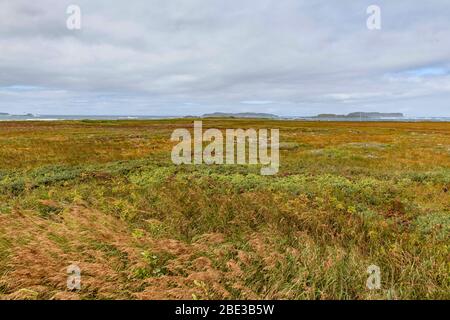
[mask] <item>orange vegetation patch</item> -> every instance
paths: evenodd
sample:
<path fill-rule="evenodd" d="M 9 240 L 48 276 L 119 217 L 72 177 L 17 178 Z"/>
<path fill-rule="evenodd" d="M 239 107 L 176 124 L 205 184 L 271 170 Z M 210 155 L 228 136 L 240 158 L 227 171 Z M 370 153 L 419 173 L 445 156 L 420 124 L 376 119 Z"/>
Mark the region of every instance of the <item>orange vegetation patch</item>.
<path fill-rule="evenodd" d="M 245 287 L 242 269 L 250 260 L 249 254 L 238 250 L 225 242 L 223 235 L 217 233 L 205 234 L 192 243 L 186 243 L 173 239 L 152 239 L 147 235 L 136 238 L 123 220 L 80 205 L 69 208 L 51 219 L 42 217 L 27 211 L 15 211 L 8 215 L 0 216 L 0 231 L 3 239 L 11 245 L 7 253 L 6 266 L 7 272 L 0 277 L 0 283 L 3 288 L 3 299 L 113 299 L 127 298 L 148 299 L 222 299 L 230 297 L 230 290 L 238 290 L 247 298 L 257 298 L 257 294 Z M 81 290 L 72 292 L 67 289 L 67 267 L 73 263 L 81 268 Z M 270 255 L 262 242 L 258 244 L 254 241 L 256 251 L 252 259 L 270 259 Z M 45 203 L 56 207 L 55 202 Z"/>

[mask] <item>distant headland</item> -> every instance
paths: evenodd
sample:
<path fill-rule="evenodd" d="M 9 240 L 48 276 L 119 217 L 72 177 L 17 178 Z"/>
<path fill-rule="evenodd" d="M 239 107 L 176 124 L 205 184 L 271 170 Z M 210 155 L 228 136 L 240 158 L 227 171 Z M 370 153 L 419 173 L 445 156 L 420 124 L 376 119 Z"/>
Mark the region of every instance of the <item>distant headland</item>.
<path fill-rule="evenodd" d="M 350 120 L 355 119 L 399 119 L 404 118 L 404 113 L 392 113 L 370 112 L 353 112 L 348 114 L 320 114 L 315 116 L 307 117 L 294 117 L 297 118 L 301 118 L 318 119 L 316 120 L 325 119 L 346 119 Z M 250 112 L 240 113 L 231 113 L 216 112 L 212 113 L 208 113 L 201 116 L 204 118 L 250 118 L 273 119 L 279 119 L 283 117 L 277 115 L 268 113 L 254 113 Z"/>
<path fill-rule="evenodd" d="M 22 116 L 33 117 L 35 116 L 31 113 L 29 113 L 21 115 L 13 115 L 8 113 L 2 112 L 0 112 L 0 116 Z"/>
<path fill-rule="evenodd" d="M 254 113 L 250 112 L 240 113 L 229 113 L 215 112 L 213 113 L 209 113 L 202 116 L 204 118 L 252 118 L 273 119 L 277 119 L 280 117 L 278 116 L 273 114 L 265 113 Z"/>
<path fill-rule="evenodd" d="M 357 118 L 370 119 L 391 118 L 404 118 L 404 114 L 402 113 L 390 113 L 370 112 L 353 112 L 346 115 L 334 114 L 320 114 L 312 118 L 320 118 L 318 119 L 324 118 L 331 119 L 329 118 L 346 119 L 352 119 Z"/>

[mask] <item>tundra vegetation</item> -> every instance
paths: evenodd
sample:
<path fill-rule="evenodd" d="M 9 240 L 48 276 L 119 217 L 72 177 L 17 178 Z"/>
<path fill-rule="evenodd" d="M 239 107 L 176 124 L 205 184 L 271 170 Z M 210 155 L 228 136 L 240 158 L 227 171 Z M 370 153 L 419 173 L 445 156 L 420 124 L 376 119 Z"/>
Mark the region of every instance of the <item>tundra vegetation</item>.
<path fill-rule="evenodd" d="M 171 133 L 178 128 L 192 128 L 193 119 L 133 121 L 0 122 L 0 299 L 416 299 L 450 299 L 449 233 L 450 227 L 450 123 L 338 122 L 310 122 L 242 119 L 208 119 L 203 121 L 204 128 L 270 128 L 280 128 L 280 169 L 275 176 L 261 176 L 259 165 L 174 165 L 171 161 Z M 67 267 L 74 264 L 81 268 L 81 291 L 67 290 Z M 379 265 L 381 273 L 381 290 L 369 290 L 366 286 L 369 265 Z"/>

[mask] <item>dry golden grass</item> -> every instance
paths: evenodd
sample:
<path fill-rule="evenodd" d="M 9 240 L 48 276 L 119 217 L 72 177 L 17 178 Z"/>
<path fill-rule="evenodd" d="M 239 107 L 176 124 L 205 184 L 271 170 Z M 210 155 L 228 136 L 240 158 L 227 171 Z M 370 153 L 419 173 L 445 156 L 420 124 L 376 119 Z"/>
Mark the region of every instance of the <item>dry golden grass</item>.
<path fill-rule="evenodd" d="M 450 290 L 450 123 L 359 123 L 210 119 L 204 122 L 204 128 L 280 128 L 281 167 L 278 176 L 262 177 L 255 166 L 173 166 L 170 160 L 170 134 L 174 128 L 192 127 L 192 120 L 134 121 L 0 122 L 0 299 L 412 299 L 448 299 Z M 82 269 L 81 291 L 67 291 L 67 266 L 74 263 Z M 366 289 L 367 267 L 373 264 L 381 266 L 382 289 L 373 291 Z"/>

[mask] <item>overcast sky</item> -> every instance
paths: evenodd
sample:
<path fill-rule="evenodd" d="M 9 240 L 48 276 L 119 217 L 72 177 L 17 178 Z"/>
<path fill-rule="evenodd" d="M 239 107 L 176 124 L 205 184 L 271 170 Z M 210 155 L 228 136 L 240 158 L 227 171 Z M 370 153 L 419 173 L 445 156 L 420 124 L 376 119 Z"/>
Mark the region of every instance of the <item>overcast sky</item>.
<path fill-rule="evenodd" d="M 346 113 L 356 111 L 402 112 L 412 116 L 450 116 L 450 2 L 446 0 L 398 0 L 394 1 L 334 0 L 137 0 L 129 1 L 99 0 L 0 0 L 0 112 L 49 114 L 194 115 L 215 111 L 232 112 L 267 112 L 282 115 L 313 115 L 319 113 Z M 66 9 L 71 4 L 79 5 L 82 15 L 81 30 L 68 30 Z M 381 7 L 381 30 L 368 30 L 366 9 L 371 3 Z"/>

